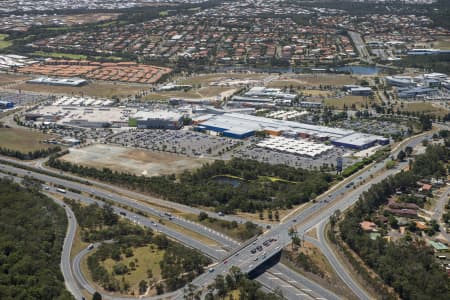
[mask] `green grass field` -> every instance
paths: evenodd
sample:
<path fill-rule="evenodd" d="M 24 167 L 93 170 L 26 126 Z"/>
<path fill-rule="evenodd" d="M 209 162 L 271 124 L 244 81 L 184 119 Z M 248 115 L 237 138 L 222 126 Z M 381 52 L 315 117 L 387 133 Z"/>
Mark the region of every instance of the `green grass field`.
<path fill-rule="evenodd" d="M 331 106 L 335 108 L 336 109 L 343 109 L 345 104 L 349 109 L 351 109 L 352 105 L 356 105 L 356 109 L 360 109 L 364 107 L 365 107 L 366 102 L 370 107 L 370 101 L 364 97 L 362 96 L 344 96 L 344 97 L 337 99 L 328 99 L 324 100 L 324 104 L 327 106 Z"/>
<path fill-rule="evenodd" d="M 0 128 L 0 147 L 18 151 L 23 152 L 28 152 L 38 150 L 51 148 L 52 146 L 48 144 L 42 143 L 42 141 L 48 139 L 55 137 L 41 133 L 23 129 L 9 128 Z"/>
<path fill-rule="evenodd" d="M 105 268 L 111 273 L 115 264 L 120 262 L 126 265 L 130 270 L 128 274 L 122 275 L 116 275 L 116 279 L 121 280 L 123 275 L 125 280 L 130 284 L 130 293 L 132 290 L 136 294 L 138 294 L 139 288 L 139 282 L 144 279 L 148 278 L 147 274 L 147 270 L 152 270 L 153 279 L 157 281 L 161 279 L 161 270 L 159 264 L 163 257 L 165 250 L 158 250 L 156 246 L 154 246 L 154 250 L 151 250 L 148 246 L 146 247 L 132 248 L 134 256 L 130 257 L 124 257 L 118 262 L 117 262 L 112 259 L 107 259 L 102 263 Z M 129 266 L 132 261 L 135 265 L 135 270 L 131 270 Z"/>
<path fill-rule="evenodd" d="M 87 59 L 87 55 L 77 54 L 62 53 L 56 52 L 48 52 L 40 51 L 36 51 L 32 53 L 34 55 L 46 57 L 58 58 L 62 58 L 78 60 Z"/>
<path fill-rule="evenodd" d="M 12 42 L 10 41 L 5 41 L 5 39 L 10 35 L 4 34 L 0 34 L 0 49 L 3 49 L 8 47 L 12 45 Z"/>

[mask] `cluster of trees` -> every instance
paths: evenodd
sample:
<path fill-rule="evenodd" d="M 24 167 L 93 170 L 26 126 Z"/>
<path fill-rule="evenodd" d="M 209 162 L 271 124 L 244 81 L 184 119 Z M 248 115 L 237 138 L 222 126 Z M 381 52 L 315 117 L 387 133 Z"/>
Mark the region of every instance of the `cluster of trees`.
<path fill-rule="evenodd" d="M 96 242 L 113 239 L 126 248 L 133 247 L 139 247 L 151 242 L 153 234 L 152 230 L 133 225 L 133 224 L 126 220 L 121 219 L 115 214 L 111 205 L 107 203 L 101 207 L 97 204 L 91 204 L 87 206 L 83 206 L 77 201 L 66 199 L 65 201 L 70 205 L 76 216 L 81 229 L 81 237 L 84 242 Z"/>
<path fill-rule="evenodd" d="M 155 235 L 151 229 L 136 226 L 127 220 L 120 219 L 114 212 L 112 207 L 108 204 L 101 206 L 94 204 L 87 206 L 82 206 L 79 202 L 65 199 L 74 212 L 81 228 L 81 237 L 84 242 L 98 242 L 106 240 L 114 240 L 114 243 L 103 243 L 94 254 L 89 256 L 87 261 L 93 280 L 109 291 L 128 291 L 130 287 L 127 281 L 117 279 L 116 275 L 122 275 L 128 273 L 134 266 L 128 266 L 121 263 L 122 257 L 133 257 L 133 248 L 149 246 L 149 256 L 153 246 L 164 251 L 163 259 L 160 263 L 162 277 L 165 281 L 156 286 L 158 293 L 164 293 L 164 290 L 173 291 L 184 285 L 203 272 L 204 266 L 210 264 L 211 260 L 195 250 L 189 249 L 178 243 L 168 239 L 164 234 Z M 107 259 L 112 259 L 116 262 L 111 273 L 101 263 Z M 149 284 L 148 280 L 143 280 L 139 285 L 141 294 L 145 292 Z"/>
<path fill-rule="evenodd" d="M 31 160 L 39 158 L 46 157 L 54 153 L 61 151 L 61 148 L 58 146 L 54 147 L 52 147 L 45 149 L 41 149 L 33 151 L 27 152 L 23 152 L 6 148 L 0 147 L 0 154 L 3 155 L 13 157 L 22 160 Z"/>
<path fill-rule="evenodd" d="M 56 299 L 60 300 L 73 299 L 71 295 L 65 290 L 63 277 L 59 267 L 63 242 L 67 226 L 67 220 L 63 209 L 57 205 L 50 199 L 36 192 L 19 186 L 7 180 L 0 180 L 0 299 Z"/>
<path fill-rule="evenodd" d="M 246 300 L 279 300 L 284 299 L 282 295 L 281 291 L 277 290 L 273 293 L 266 293 L 262 291 L 261 286 L 258 282 L 249 279 L 246 275 L 242 273 L 238 267 L 233 266 L 225 277 L 222 275 L 217 276 L 214 283 L 208 287 L 208 292 L 205 297 L 205 300 L 216 300 L 221 299 L 234 300 L 233 296 L 230 292 L 235 290 L 239 290 L 239 299 Z"/>
<path fill-rule="evenodd" d="M 317 275 L 323 278 L 326 274 L 321 269 L 311 258 L 311 257 L 306 254 L 302 252 L 294 253 L 296 252 L 291 252 L 283 251 L 283 255 L 286 259 L 290 261 L 298 268 L 300 268 L 306 271 Z M 300 239 L 296 236 L 292 236 L 293 244 L 296 243 L 301 244 Z"/>
<path fill-rule="evenodd" d="M 341 176 L 345 178 L 346 177 L 350 176 L 360 170 L 365 166 L 375 161 L 379 161 L 384 160 L 389 154 L 389 150 L 387 149 L 383 149 L 385 150 L 380 150 L 376 151 L 373 155 L 364 158 L 360 161 L 354 164 L 347 167 L 341 172 Z"/>
<path fill-rule="evenodd" d="M 162 243 L 157 243 L 159 249 L 165 250 L 163 258 L 160 264 L 162 278 L 165 279 L 165 289 L 168 291 L 173 291 L 183 286 L 192 280 L 204 271 L 204 267 L 211 263 L 212 261 L 195 250 L 186 247 L 180 244 L 167 239 L 164 235 L 160 235 Z M 161 293 L 164 291 L 158 291 Z"/>
<path fill-rule="evenodd" d="M 206 212 L 200 212 L 197 218 L 199 222 L 204 224 L 217 230 L 223 232 L 228 235 L 238 239 L 238 240 L 245 241 L 252 237 L 262 233 L 262 228 L 252 222 L 248 221 L 243 224 L 239 224 L 235 221 L 230 221 L 218 219 L 210 217 Z"/>
<path fill-rule="evenodd" d="M 450 283 L 447 274 L 435 263 L 432 249 L 424 244 L 423 240 L 415 239 L 408 235 L 399 242 L 390 242 L 382 238 L 373 240 L 363 232 L 359 225 L 362 220 L 371 219 L 382 204 L 386 204 L 390 195 L 394 194 L 397 189 L 403 189 L 414 188 L 418 179 L 442 174 L 442 165 L 449 157 L 450 151 L 442 146 L 429 146 L 425 154 L 417 156 L 411 171 L 403 172 L 388 178 L 379 183 L 374 185 L 366 192 L 362 196 L 353 209 L 348 212 L 342 222 L 339 223 L 340 237 L 348 246 L 360 256 L 369 267 L 376 271 L 386 284 L 392 286 L 402 299 L 450 299 Z M 384 290 L 385 296 L 388 297 L 388 292 Z"/>
<path fill-rule="evenodd" d="M 407 56 L 403 58 L 399 61 L 395 62 L 396 65 L 401 67 L 416 68 L 430 70 L 437 72 L 448 73 L 450 72 L 450 54 L 438 54 L 434 55 L 423 55 Z"/>
<path fill-rule="evenodd" d="M 295 205 L 307 202 L 326 190 L 333 179 L 332 175 L 316 171 L 312 171 L 281 165 L 272 165 L 251 160 L 236 159 L 226 162 L 218 160 L 211 164 L 206 164 L 201 168 L 192 172 L 184 171 L 178 178 L 173 175 L 149 177 L 117 172 L 107 168 L 99 169 L 81 166 L 60 160 L 52 156 L 49 160 L 49 166 L 78 174 L 84 177 L 90 177 L 144 192 L 151 193 L 172 201 L 189 205 L 195 205 L 213 207 L 218 211 L 232 213 L 238 209 L 245 212 L 255 212 L 269 209 L 290 208 Z M 239 179 L 240 184 L 232 188 L 227 184 L 215 178 L 224 175 Z"/>

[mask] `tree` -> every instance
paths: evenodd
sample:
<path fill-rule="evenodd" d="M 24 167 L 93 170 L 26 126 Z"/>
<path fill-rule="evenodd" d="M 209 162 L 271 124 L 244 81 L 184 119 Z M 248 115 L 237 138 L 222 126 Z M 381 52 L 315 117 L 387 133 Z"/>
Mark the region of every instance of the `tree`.
<path fill-rule="evenodd" d="M 277 221 L 281 220 L 279 218 L 279 212 L 277 209 L 274 214 L 275 220 Z"/>
<path fill-rule="evenodd" d="M 96 291 L 93 295 L 92 300 L 102 300 L 102 298 L 101 294 Z"/>
<path fill-rule="evenodd" d="M 114 210 L 110 203 L 105 203 L 103 206 L 103 218 L 105 225 L 107 225 L 109 226 L 117 224 L 118 218 L 118 217 L 114 212 Z"/>
<path fill-rule="evenodd" d="M 217 295 L 220 297 L 224 297 L 226 295 L 227 291 L 225 281 L 223 276 L 222 275 L 218 275 L 215 279 L 215 283 L 214 284 L 217 291 Z"/>
<path fill-rule="evenodd" d="M 199 213 L 198 218 L 198 219 L 200 222 L 204 220 L 208 219 L 208 214 L 202 211 L 202 212 Z"/>
<path fill-rule="evenodd" d="M 400 161 L 404 161 L 405 157 L 406 157 L 406 153 L 402 150 L 400 150 L 397 156 L 397 160 Z"/>
<path fill-rule="evenodd" d="M 148 285 L 146 280 L 141 280 L 139 283 L 139 293 L 142 294 L 143 294 L 147 291 Z"/>
<path fill-rule="evenodd" d="M 410 157 L 413 151 L 413 148 L 410 146 L 405 147 L 405 151 L 404 149 L 406 155 L 409 157 Z"/>

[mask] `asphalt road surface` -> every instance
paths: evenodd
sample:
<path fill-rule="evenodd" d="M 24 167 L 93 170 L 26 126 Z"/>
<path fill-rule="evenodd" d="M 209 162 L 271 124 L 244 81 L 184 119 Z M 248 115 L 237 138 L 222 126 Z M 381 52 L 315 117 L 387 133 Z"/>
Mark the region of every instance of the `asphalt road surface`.
<path fill-rule="evenodd" d="M 195 279 L 193 283 L 198 286 L 205 286 L 211 283 L 218 274 L 226 274 L 232 265 L 240 267 L 243 272 L 251 272 L 272 256 L 277 254 L 285 245 L 289 244 L 291 240 L 288 234 L 288 229 L 294 225 L 299 232 L 304 232 L 327 219 L 337 209 L 343 210 L 354 203 L 362 192 L 370 187 L 375 181 L 379 181 L 398 170 L 383 171 L 381 176 L 377 176 L 375 180 L 370 178 L 384 168 L 384 161 L 361 173 L 358 177 L 352 180 L 353 185 L 343 184 L 319 198 L 316 203 L 292 216 L 279 226 L 275 226 L 257 239 L 254 244 L 247 245 L 238 250 L 231 256 L 223 258 L 213 271 L 205 273 Z M 124 204 L 141 209 L 150 209 L 146 206 L 142 207 L 131 206 L 129 201 L 136 203 L 134 200 L 128 199 L 87 186 L 72 182 L 8 166 L 2 165 L 2 170 L 35 177 L 41 180 L 55 184 L 60 184 Z M 349 276 L 345 281 L 356 295 L 361 299 L 370 299 L 369 295 Z M 285 295 L 290 299 L 296 299 L 309 288 L 296 288 L 290 285 L 292 290 L 296 289 L 293 296 Z M 263 284 L 272 289 L 280 285 L 274 280 L 266 281 L 267 277 L 262 277 Z M 333 262 L 332 254 L 328 253 L 320 241 L 321 248 L 328 259 Z M 408 143 L 413 146 L 421 141 L 423 137 L 414 139 Z M 214 240 L 223 238 L 214 233 L 207 236 Z M 252 254 L 252 250 L 259 246 L 263 249 Z M 208 253 L 207 247 L 202 244 L 199 248 L 205 247 L 201 252 Z M 153 215 L 162 213 L 155 211 L 146 211 Z M 187 222 L 181 222 L 179 226 L 189 226 Z M 183 293 L 179 293 L 174 298 L 181 299 Z M 326 294 L 325 289 L 321 288 L 320 294 Z M 191 224 L 191 228 L 197 228 L 198 224 Z M 332 266 L 339 269 L 339 263 Z M 186 244 L 196 244 L 193 240 Z M 198 244 L 192 247 L 197 249 Z M 347 274 L 344 268 L 342 273 Z M 174 233 L 168 233 L 169 237 Z M 218 253 L 210 253 L 211 256 Z M 333 298 L 332 294 L 328 298 Z M 268 239 L 271 243 L 267 244 Z"/>

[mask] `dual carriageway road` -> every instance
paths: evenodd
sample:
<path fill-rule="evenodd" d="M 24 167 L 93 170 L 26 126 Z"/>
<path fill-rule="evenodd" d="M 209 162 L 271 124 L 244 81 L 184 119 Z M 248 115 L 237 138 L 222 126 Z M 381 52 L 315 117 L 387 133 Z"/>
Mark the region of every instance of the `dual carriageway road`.
<path fill-rule="evenodd" d="M 336 258 L 334 254 L 327 245 L 323 237 L 324 225 L 333 212 L 339 209 L 343 211 L 357 201 L 359 195 L 373 184 L 400 170 L 396 169 L 384 171 L 384 162 L 381 162 L 359 173 L 357 179 L 353 180 L 354 186 L 341 184 L 337 186 L 318 198 L 316 203 L 293 215 L 280 224 L 273 227 L 257 239 L 256 245 L 252 244 L 242 247 L 228 256 L 218 255 L 218 249 L 207 249 L 210 247 L 203 244 L 199 245 L 192 241 L 181 241 L 220 261 L 215 267 L 213 272 L 207 272 L 196 278 L 193 283 L 198 286 L 205 286 L 213 282 L 215 277 L 219 274 L 224 274 L 228 272 L 230 267 L 234 265 L 240 267 L 243 272 L 251 272 L 264 263 L 271 257 L 279 253 L 281 248 L 292 242 L 287 230 L 294 226 L 298 232 L 304 233 L 310 229 L 318 226 L 319 239 L 312 241 L 323 253 L 331 263 L 336 272 L 355 294 L 360 299 L 368 299 L 372 298 L 352 277 Z M 323 288 L 298 274 L 289 274 L 289 269 L 279 263 L 256 278 L 268 289 L 273 290 L 278 287 L 282 288 L 284 296 L 289 299 L 340 299 L 335 294 Z M 75 189 L 123 204 L 124 198 L 115 194 L 103 190 L 94 186 L 87 186 L 77 183 L 34 172 L 24 170 L 7 165 L 1 165 L 1 170 L 19 174 L 23 176 L 28 175 L 43 181 Z M 237 246 L 236 242 L 217 233 L 207 229 L 203 232 L 208 237 L 232 248 Z M 127 198 L 126 205 L 133 204 L 136 209 L 145 209 L 147 213 L 159 215 L 159 212 L 137 202 Z M 265 255 L 259 253 L 253 254 L 251 250 L 265 241 L 271 239 L 276 240 L 264 248 Z M 176 218 L 181 226 L 186 226 L 192 230 L 197 230 L 201 225 Z M 402 147 L 417 145 L 425 136 L 412 138 Z M 182 291 L 174 292 L 174 299 L 182 299 Z M 173 237 L 174 232 L 167 232 L 167 235 Z M 399 151 L 400 147 L 391 154 L 395 155 Z M 72 193 L 74 197 L 83 195 Z M 149 228 L 153 225 L 149 220 Z M 145 226 L 143 220 L 140 221 Z M 297 279 L 288 279 L 293 277 Z M 162 231 L 162 227 L 158 229 Z"/>

